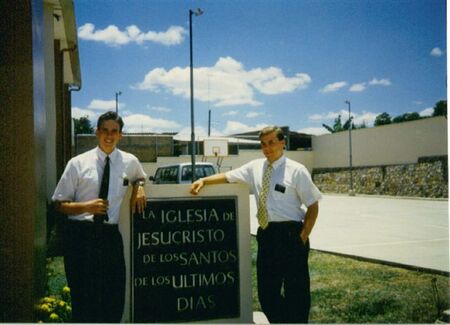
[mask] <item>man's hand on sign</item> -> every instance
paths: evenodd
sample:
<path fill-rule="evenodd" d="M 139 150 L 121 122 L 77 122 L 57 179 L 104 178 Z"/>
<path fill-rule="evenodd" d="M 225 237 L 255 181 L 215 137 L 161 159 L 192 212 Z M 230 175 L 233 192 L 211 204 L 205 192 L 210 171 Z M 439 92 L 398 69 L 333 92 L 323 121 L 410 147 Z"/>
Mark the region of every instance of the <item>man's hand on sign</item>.
<path fill-rule="evenodd" d="M 133 188 L 133 191 L 131 196 L 130 203 L 133 215 L 134 214 L 136 210 L 138 213 L 143 213 L 145 209 L 146 205 L 146 196 L 144 188 L 143 183 L 136 183 Z"/>
<path fill-rule="evenodd" d="M 220 184 L 227 183 L 227 179 L 224 173 L 219 173 L 221 174 L 216 174 L 201 178 L 192 183 L 190 193 L 194 195 L 197 195 L 202 188 L 206 185 L 215 184 Z"/>
<path fill-rule="evenodd" d="M 190 193 L 194 195 L 197 195 L 201 189 L 204 185 L 204 183 L 203 179 L 199 179 L 192 183 Z"/>

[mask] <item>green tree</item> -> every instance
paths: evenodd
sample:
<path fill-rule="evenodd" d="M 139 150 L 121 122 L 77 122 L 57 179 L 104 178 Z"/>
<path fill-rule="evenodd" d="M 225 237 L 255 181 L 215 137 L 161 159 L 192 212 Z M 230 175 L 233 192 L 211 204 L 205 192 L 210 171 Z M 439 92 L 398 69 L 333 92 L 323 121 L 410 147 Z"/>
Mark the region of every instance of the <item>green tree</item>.
<path fill-rule="evenodd" d="M 361 124 L 357 125 L 353 125 L 353 127 L 351 128 L 356 129 L 362 129 L 367 128 L 366 120 L 365 122 L 364 120 Z"/>
<path fill-rule="evenodd" d="M 409 121 L 417 120 L 423 118 L 417 112 L 414 112 L 410 113 L 405 113 L 399 116 L 393 117 L 395 118 L 391 121 L 394 123 L 399 123 Z"/>
<path fill-rule="evenodd" d="M 334 124 L 333 127 L 330 126 L 326 124 L 322 124 L 322 126 L 332 133 L 335 133 L 343 131 L 348 130 L 350 124 L 350 120 L 349 119 L 342 125 L 341 115 L 340 115 L 334 120 Z M 352 124 L 352 128 L 354 128 L 355 127 L 353 123 Z"/>
<path fill-rule="evenodd" d="M 346 131 L 344 130 L 349 130 L 350 124 L 350 119 L 347 119 L 343 126 L 343 130 Z M 356 129 L 360 127 L 356 126 L 352 121 L 351 125 L 352 125 L 352 129 Z M 353 120 L 353 115 L 351 119 L 352 120 Z"/>
<path fill-rule="evenodd" d="M 405 121 L 404 118 L 404 116 L 402 115 L 398 115 L 400 116 L 397 116 L 392 119 L 392 123 L 401 123 Z"/>
<path fill-rule="evenodd" d="M 391 117 L 387 112 L 383 112 L 377 116 L 376 117 L 374 124 L 374 126 L 384 125 L 391 124 Z"/>
<path fill-rule="evenodd" d="M 74 120 L 74 128 L 75 134 L 93 134 L 94 132 L 94 128 L 93 128 L 89 119 L 88 116 L 83 116 L 85 117 L 76 118 L 72 119 Z"/>
<path fill-rule="evenodd" d="M 405 118 L 405 121 L 410 121 L 417 120 L 423 118 L 418 114 L 420 113 L 414 112 L 410 113 L 406 113 L 404 114 Z"/>
<path fill-rule="evenodd" d="M 447 117 L 447 101 L 445 100 L 441 100 L 435 104 L 434 109 L 432 116 L 443 116 Z"/>

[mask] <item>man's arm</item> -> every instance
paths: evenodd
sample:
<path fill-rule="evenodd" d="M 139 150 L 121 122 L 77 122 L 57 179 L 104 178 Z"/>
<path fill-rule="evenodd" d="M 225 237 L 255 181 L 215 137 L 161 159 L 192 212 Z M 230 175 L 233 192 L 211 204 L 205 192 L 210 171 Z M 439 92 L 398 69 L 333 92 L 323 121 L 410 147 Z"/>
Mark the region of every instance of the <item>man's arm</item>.
<path fill-rule="evenodd" d="M 144 212 L 146 205 L 146 196 L 144 186 L 145 182 L 145 178 L 141 178 L 137 180 L 136 181 L 133 186 L 133 189 L 130 201 L 130 205 L 133 213 L 137 210 L 138 214 Z"/>
<path fill-rule="evenodd" d="M 97 214 L 106 214 L 108 207 L 108 201 L 101 199 L 96 199 L 88 201 L 80 202 L 62 201 L 56 201 L 55 203 L 57 211 L 67 215 L 75 215 L 84 213 Z"/>
<path fill-rule="evenodd" d="M 307 209 L 306 213 L 303 227 L 300 234 L 301 239 L 305 244 L 313 228 L 317 218 L 319 210 L 319 205 L 317 200 L 316 202 L 309 206 Z"/>
<path fill-rule="evenodd" d="M 202 188 L 206 185 L 217 184 L 226 183 L 228 182 L 226 177 L 224 173 L 219 173 L 221 174 L 216 174 L 203 178 L 201 178 L 192 183 L 190 193 L 194 195 L 197 195 Z"/>

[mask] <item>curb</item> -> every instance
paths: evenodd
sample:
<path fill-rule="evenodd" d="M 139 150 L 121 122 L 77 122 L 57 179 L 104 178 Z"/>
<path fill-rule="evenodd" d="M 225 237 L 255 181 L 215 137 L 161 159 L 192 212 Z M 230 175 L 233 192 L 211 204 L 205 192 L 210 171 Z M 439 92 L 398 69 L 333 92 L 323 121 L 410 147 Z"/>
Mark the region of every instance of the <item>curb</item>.
<path fill-rule="evenodd" d="M 313 250 L 319 252 L 326 253 L 342 257 L 345 257 L 376 264 L 379 264 L 388 266 L 401 268 L 413 271 L 423 272 L 433 274 L 441 275 L 446 276 L 450 276 L 450 272 L 448 271 L 437 270 L 413 265 L 404 264 L 396 262 L 388 261 L 372 258 L 349 254 L 341 253 L 330 251 L 311 248 Z"/>

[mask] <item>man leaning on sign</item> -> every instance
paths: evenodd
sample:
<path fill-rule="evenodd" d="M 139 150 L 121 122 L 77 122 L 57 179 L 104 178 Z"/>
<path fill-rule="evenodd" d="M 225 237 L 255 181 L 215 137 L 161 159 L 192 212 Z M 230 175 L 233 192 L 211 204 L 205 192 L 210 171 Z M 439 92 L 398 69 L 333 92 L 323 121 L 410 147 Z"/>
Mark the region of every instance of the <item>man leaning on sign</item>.
<path fill-rule="evenodd" d="M 258 245 L 257 266 L 258 294 L 261 306 L 270 323 L 308 323 L 311 300 L 310 293 L 310 283 L 308 263 L 309 247 L 309 237 L 318 215 L 319 207 L 318 201 L 323 197 L 314 184 L 308 171 L 303 165 L 285 157 L 284 153 L 285 141 L 281 128 L 272 125 L 261 130 L 259 135 L 262 151 L 266 159 L 257 159 L 229 172 L 213 175 L 195 181 L 191 187 L 191 193 L 197 195 L 204 185 L 231 182 L 243 182 L 248 184 L 252 189 L 257 201 L 258 210 L 257 214 L 259 225 L 257 236 Z M 302 209 L 302 205 L 306 205 L 306 212 Z"/>
<path fill-rule="evenodd" d="M 106 112 L 98 118 L 96 136 L 99 144 L 96 148 L 72 158 L 68 163 L 56 188 L 52 199 L 61 213 L 69 215 L 64 234 L 64 263 L 67 280 L 71 290 L 72 306 L 72 323 L 115 323 L 121 321 L 124 306 L 125 292 L 125 264 L 122 238 L 118 228 L 120 206 L 130 183 L 134 185 L 130 204 L 133 211 L 143 212 L 146 200 L 143 184 L 146 176 L 141 165 L 135 156 L 117 149 L 116 145 L 122 138 L 123 119 L 114 112 Z"/>

